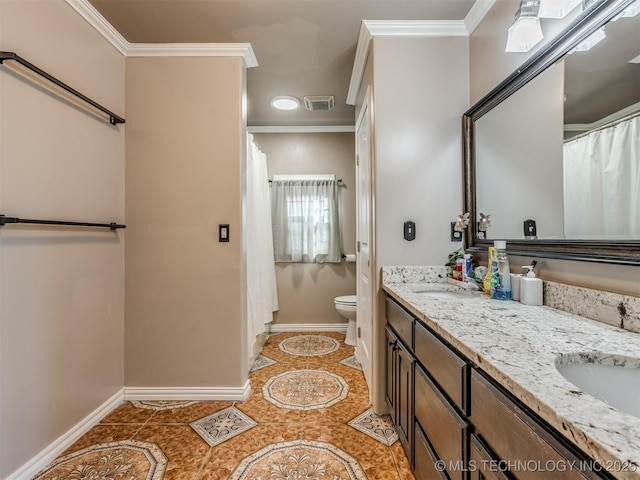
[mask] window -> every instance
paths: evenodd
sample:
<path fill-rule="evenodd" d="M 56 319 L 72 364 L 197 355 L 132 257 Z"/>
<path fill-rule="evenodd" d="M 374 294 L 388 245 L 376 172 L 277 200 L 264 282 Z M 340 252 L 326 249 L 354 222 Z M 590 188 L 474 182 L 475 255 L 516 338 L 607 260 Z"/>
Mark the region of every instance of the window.
<path fill-rule="evenodd" d="M 340 198 L 340 184 L 337 180 L 311 179 L 295 180 L 273 180 L 272 185 L 272 217 L 274 241 L 274 254 L 276 262 L 328 263 L 339 263 L 341 259 L 339 208 Z"/>

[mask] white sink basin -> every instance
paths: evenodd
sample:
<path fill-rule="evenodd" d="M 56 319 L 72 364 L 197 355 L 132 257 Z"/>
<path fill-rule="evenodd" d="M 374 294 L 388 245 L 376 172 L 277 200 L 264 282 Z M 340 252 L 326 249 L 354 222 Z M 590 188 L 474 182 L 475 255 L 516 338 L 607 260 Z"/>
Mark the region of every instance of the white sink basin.
<path fill-rule="evenodd" d="M 568 381 L 584 392 L 602 401 L 619 410 L 640 418 L 640 358 L 620 356 L 596 352 L 561 355 L 556 360 L 556 368 Z"/>
<path fill-rule="evenodd" d="M 472 292 L 462 290 L 458 291 L 434 290 L 415 290 L 414 293 L 426 296 L 437 299 L 446 299 L 450 300 L 454 299 L 459 300 L 477 298 Z"/>

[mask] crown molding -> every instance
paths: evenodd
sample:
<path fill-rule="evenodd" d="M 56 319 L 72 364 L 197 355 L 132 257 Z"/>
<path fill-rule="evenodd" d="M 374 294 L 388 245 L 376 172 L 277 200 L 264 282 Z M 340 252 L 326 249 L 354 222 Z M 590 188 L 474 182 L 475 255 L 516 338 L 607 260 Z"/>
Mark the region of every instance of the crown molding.
<path fill-rule="evenodd" d="M 133 43 L 127 50 L 126 57 L 154 57 L 158 56 L 165 57 L 186 56 L 190 57 L 203 56 L 230 57 L 242 57 L 246 68 L 257 67 L 258 63 L 250 43 L 223 43 L 219 44 L 211 43 L 166 43 L 162 44 L 142 43 Z"/>
<path fill-rule="evenodd" d="M 317 126 L 304 126 L 291 125 L 287 126 L 247 126 L 249 133 L 351 133 L 355 132 L 355 125 Z"/>
<path fill-rule="evenodd" d="M 124 56 L 131 45 L 87 0 L 66 0 L 66 3 L 69 5 L 79 14 L 99 33 L 117 49 Z"/>
<path fill-rule="evenodd" d="M 493 6 L 496 0 L 476 0 L 472 7 L 466 16 L 464 22 L 469 37 L 475 30 Z"/>
<path fill-rule="evenodd" d="M 65 0 L 69 5 L 78 13 L 99 33 L 117 49 L 120 53 L 126 57 L 180 56 L 191 57 L 200 56 L 223 57 L 242 57 L 245 68 L 257 67 L 258 63 L 251 45 L 247 43 L 230 44 L 204 43 L 160 43 L 156 44 L 142 43 L 130 43 L 86 0 Z"/>
<path fill-rule="evenodd" d="M 354 63 L 346 103 L 351 105 L 355 105 L 363 76 L 372 39 L 377 36 L 428 37 L 468 36 L 474 31 L 493 5 L 496 0 L 476 0 L 464 20 L 403 21 L 379 21 L 363 20 L 361 25 Z"/>

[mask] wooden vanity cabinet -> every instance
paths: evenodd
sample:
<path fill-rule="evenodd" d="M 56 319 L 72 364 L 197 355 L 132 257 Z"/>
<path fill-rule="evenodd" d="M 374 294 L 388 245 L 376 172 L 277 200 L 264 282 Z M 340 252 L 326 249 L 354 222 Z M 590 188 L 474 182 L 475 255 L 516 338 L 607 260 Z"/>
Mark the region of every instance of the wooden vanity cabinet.
<path fill-rule="evenodd" d="M 531 411 L 519 400 L 466 358 L 431 329 L 413 316 L 388 296 L 386 306 L 387 325 L 386 380 L 387 405 L 403 446 L 411 462 L 418 480 L 446 479 L 451 480 L 559 480 L 614 479 L 609 473 L 600 470 L 592 460 Z M 578 468 L 595 464 L 596 471 Z"/>
<path fill-rule="evenodd" d="M 402 344 L 392 330 L 387 327 L 386 332 L 386 369 L 387 373 L 386 384 L 386 404 L 408 459 L 412 459 L 413 421 L 413 389 L 413 377 L 414 359 L 407 348 Z"/>
<path fill-rule="evenodd" d="M 591 461 L 575 448 L 560 439 L 559 435 L 530 414 L 525 406 L 519 403 L 493 381 L 474 368 L 471 375 L 471 411 L 470 420 L 474 426 L 475 435 L 494 452 L 495 458 L 513 478 L 525 480 L 529 479 L 578 480 L 604 478 L 597 473 L 589 470 L 582 471 L 581 467 L 589 466 Z"/>

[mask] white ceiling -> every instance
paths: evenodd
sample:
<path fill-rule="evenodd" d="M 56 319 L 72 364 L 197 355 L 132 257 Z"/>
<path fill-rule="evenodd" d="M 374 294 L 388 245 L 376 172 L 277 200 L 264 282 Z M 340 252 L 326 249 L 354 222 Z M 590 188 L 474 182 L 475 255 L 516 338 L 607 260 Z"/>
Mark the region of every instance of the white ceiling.
<path fill-rule="evenodd" d="M 260 66 L 248 70 L 248 122 L 249 126 L 308 125 L 354 125 L 354 108 L 346 103 L 360 27 L 362 20 L 464 20 L 476 0 L 90 0 L 90 2 L 129 43 L 251 43 Z M 292 95 L 302 100 L 304 95 L 335 95 L 335 108 L 327 112 L 310 112 L 302 108 L 292 112 L 275 111 L 269 104 L 271 98 L 277 95 Z"/>

